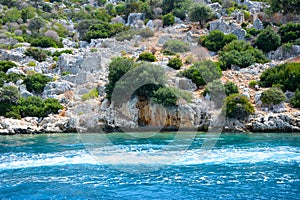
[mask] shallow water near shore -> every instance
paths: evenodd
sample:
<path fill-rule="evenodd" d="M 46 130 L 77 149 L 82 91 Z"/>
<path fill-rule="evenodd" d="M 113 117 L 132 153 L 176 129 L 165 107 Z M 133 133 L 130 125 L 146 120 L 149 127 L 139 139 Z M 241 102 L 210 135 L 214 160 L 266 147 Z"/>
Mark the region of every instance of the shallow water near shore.
<path fill-rule="evenodd" d="M 111 134 L 56 134 L 0 136 L 0 199 L 157 199 L 300 199 L 300 134 L 275 133 L 235 134 L 213 134 L 207 139 L 207 134 L 199 133 L 195 135 L 188 133 L 181 133 L 182 137 L 176 138 L 177 133 L 163 133 L 159 134 L 145 133 L 135 134 L 113 133 Z M 203 145 L 208 140 L 213 141 L 212 149 L 205 149 Z"/>

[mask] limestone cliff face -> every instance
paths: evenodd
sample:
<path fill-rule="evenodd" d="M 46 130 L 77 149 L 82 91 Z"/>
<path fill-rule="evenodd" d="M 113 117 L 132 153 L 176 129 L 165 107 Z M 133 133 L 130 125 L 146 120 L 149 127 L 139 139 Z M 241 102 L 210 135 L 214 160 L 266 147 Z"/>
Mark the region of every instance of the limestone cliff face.
<path fill-rule="evenodd" d="M 135 98 L 132 101 L 125 104 L 120 108 L 114 108 L 111 105 L 108 111 L 114 110 L 115 115 L 111 115 L 108 121 L 114 123 L 108 123 L 109 126 L 117 127 L 127 129 L 136 129 L 143 128 L 147 130 L 155 129 L 170 130 L 206 130 L 209 124 L 209 113 L 207 110 L 206 105 L 198 105 L 193 103 L 174 107 L 165 107 L 161 105 L 157 104 L 151 102 L 146 100 L 140 101 Z"/>

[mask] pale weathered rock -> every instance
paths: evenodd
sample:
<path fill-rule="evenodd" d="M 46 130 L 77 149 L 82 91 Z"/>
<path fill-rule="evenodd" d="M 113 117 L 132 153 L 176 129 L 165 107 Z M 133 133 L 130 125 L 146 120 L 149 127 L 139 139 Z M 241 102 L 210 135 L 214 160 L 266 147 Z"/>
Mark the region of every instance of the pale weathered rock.
<path fill-rule="evenodd" d="M 193 91 L 197 89 L 196 83 L 195 85 L 190 79 L 179 77 L 175 77 L 174 82 L 174 86 L 177 88 L 183 89 L 184 90 Z"/>
<path fill-rule="evenodd" d="M 259 18 L 256 18 L 254 21 L 253 25 L 255 29 L 259 30 L 263 30 L 264 28 L 263 24 Z"/>
<path fill-rule="evenodd" d="M 231 33 L 237 36 L 239 40 L 244 40 L 247 33 L 246 30 L 242 29 L 237 29 L 235 30 Z"/>
<path fill-rule="evenodd" d="M 210 23 L 210 31 L 217 30 L 223 31 L 222 32 L 227 34 L 232 32 L 233 31 L 240 28 L 239 27 L 239 26 L 234 23 L 226 23 L 223 19 L 219 19 L 221 20 L 214 21 Z"/>
<path fill-rule="evenodd" d="M 69 91 L 75 86 L 71 83 L 66 81 L 63 81 L 59 82 L 51 82 L 47 83 L 45 87 L 42 95 L 46 98 L 53 95 L 57 95 L 62 94 L 67 91 Z"/>
<path fill-rule="evenodd" d="M 267 57 L 271 60 L 284 60 L 295 57 L 299 55 L 300 55 L 300 45 L 293 45 L 290 47 L 286 47 L 282 46 L 277 49 L 277 50 L 269 52 L 267 55 Z"/>
<path fill-rule="evenodd" d="M 130 13 L 127 20 L 127 25 L 130 26 L 134 26 L 136 25 L 138 20 L 142 20 L 142 22 L 145 18 L 145 17 L 144 13 Z"/>

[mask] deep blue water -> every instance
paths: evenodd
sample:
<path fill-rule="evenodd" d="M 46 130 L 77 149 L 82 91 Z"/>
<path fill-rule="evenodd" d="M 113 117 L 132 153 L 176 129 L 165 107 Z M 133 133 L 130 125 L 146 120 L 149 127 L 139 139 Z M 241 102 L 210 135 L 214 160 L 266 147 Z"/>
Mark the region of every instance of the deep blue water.
<path fill-rule="evenodd" d="M 219 138 L 216 134 L 206 140 L 206 134 L 197 134 L 193 140 L 189 140 L 190 134 L 182 133 L 183 137 L 177 139 L 175 133 L 154 134 L 150 137 L 149 133 L 132 136 L 118 133 L 106 135 L 98 134 L 79 134 L 30 135 L 14 136 L 0 136 L 0 199 L 157 199 L 300 199 L 300 134 L 222 134 Z M 202 144 L 209 140 L 216 143 L 210 151 L 206 151 Z"/>

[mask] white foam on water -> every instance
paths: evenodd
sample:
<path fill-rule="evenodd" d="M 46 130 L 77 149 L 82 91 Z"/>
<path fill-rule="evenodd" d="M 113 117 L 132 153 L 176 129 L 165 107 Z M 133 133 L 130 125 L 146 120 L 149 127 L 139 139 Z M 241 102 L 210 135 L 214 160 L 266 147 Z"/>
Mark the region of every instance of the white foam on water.
<path fill-rule="evenodd" d="M 151 148 L 150 144 L 146 150 L 139 150 L 140 148 L 127 147 L 119 148 L 114 147 L 108 148 L 109 147 L 90 149 L 89 151 L 85 150 L 78 150 L 52 153 L 38 154 L 16 153 L 7 153 L 0 155 L 0 170 L 14 169 L 34 167 L 70 165 L 84 164 L 95 165 L 178 165 L 216 164 L 254 163 L 265 162 L 273 162 L 278 163 L 293 162 L 300 163 L 300 148 L 296 147 L 287 147 L 283 146 L 279 147 L 257 148 L 239 149 L 230 148 L 218 149 L 214 149 L 204 155 L 202 149 L 194 149 L 186 151 L 159 151 L 161 150 Z"/>

